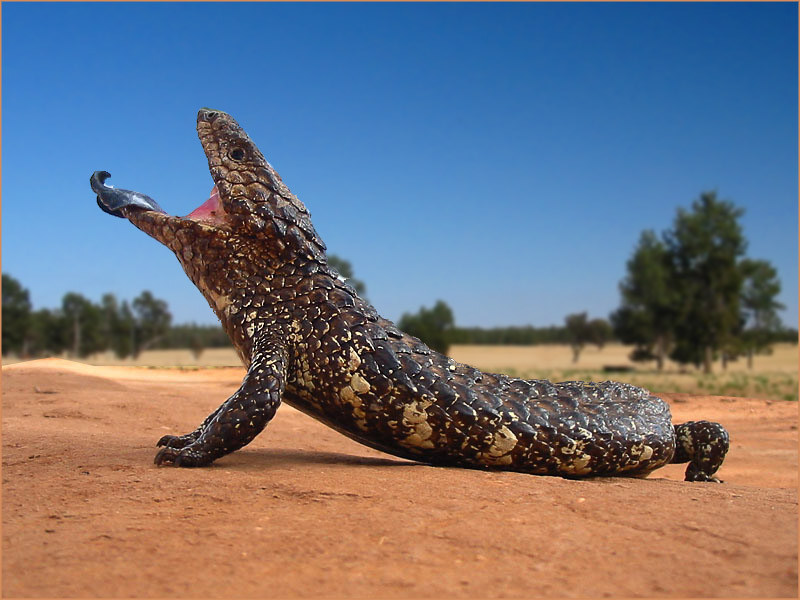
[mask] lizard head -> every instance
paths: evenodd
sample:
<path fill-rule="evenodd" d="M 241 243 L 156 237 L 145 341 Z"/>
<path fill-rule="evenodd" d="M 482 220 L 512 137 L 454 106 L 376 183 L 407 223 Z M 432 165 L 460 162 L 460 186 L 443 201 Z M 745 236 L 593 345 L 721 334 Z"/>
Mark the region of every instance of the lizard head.
<path fill-rule="evenodd" d="M 268 238 L 277 250 L 304 254 L 303 258 L 320 261 L 324 259 L 325 247 L 311 224 L 309 213 L 301 201 L 293 195 L 245 132 L 231 116 L 221 111 L 200 109 L 197 119 L 197 131 L 209 164 L 209 169 L 215 184 L 210 200 L 187 217 L 214 223 L 220 219 L 220 207 L 223 221 L 239 235 Z"/>
<path fill-rule="evenodd" d="M 105 212 L 128 219 L 140 229 L 172 249 L 183 263 L 183 255 L 192 256 L 198 253 L 192 248 L 201 245 L 206 249 L 209 239 L 228 245 L 258 247 L 262 254 L 278 261 L 305 260 L 325 263 L 325 247 L 312 225 L 308 211 L 300 200 L 293 195 L 245 132 L 231 116 L 223 112 L 204 108 L 197 113 L 197 132 L 208 161 L 209 170 L 214 183 L 209 199 L 185 217 L 169 216 L 149 197 L 139 193 L 105 186 L 106 172 L 96 172 L 91 179 L 92 188 L 97 195 L 98 204 Z"/>
<path fill-rule="evenodd" d="M 289 190 L 249 137 L 232 117 L 220 111 L 203 109 L 198 112 L 197 131 L 207 158 L 214 185 L 209 199 L 186 217 L 172 216 L 163 211 L 153 199 L 141 193 L 114 188 L 104 183 L 110 174 L 104 171 L 94 172 L 90 185 L 97 195 L 98 206 L 104 211 L 127 220 L 172 250 L 186 273 L 203 294 L 222 322 L 241 354 L 247 346 L 243 332 L 246 328 L 232 324 L 244 318 L 245 296 L 257 288 L 265 289 L 270 286 L 270 272 L 293 271 L 307 267 L 316 270 L 321 266 L 327 269 L 325 247 L 313 228 L 307 209 Z"/>

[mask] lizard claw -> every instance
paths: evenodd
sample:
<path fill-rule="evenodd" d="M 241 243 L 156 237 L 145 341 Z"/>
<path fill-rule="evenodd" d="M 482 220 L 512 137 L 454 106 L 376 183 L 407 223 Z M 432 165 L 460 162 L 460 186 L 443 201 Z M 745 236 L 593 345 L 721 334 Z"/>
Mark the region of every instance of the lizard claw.
<path fill-rule="evenodd" d="M 180 449 L 185 447 L 193 442 L 194 440 L 191 436 L 183 435 L 185 436 L 166 435 L 159 439 L 156 445 L 160 447 L 163 446 Z"/>
<path fill-rule="evenodd" d="M 163 447 L 156 455 L 154 459 L 154 463 L 159 466 L 165 465 L 169 465 L 177 467 L 188 467 L 197 466 L 192 457 L 180 449 L 169 447 Z"/>
<path fill-rule="evenodd" d="M 159 451 L 156 455 L 154 459 L 154 464 L 159 466 L 167 464 L 170 465 L 175 465 L 175 462 L 179 454 L 174 448 L 169 447 L 165 447 Z M 163 438 L 159 442 L 160 446 Z"/>

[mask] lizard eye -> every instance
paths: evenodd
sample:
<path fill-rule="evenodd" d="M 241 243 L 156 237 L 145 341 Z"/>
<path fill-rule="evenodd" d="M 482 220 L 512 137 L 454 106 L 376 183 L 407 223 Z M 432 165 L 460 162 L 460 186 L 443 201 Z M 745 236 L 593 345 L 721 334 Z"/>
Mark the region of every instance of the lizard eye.
<path fill-rule="evenodd" d="M 240 161 L 244 159 L 245 154 L 243 149 L 239 148 L 233 148 L 229 153 L 230 158 L 236 161 Z"/>

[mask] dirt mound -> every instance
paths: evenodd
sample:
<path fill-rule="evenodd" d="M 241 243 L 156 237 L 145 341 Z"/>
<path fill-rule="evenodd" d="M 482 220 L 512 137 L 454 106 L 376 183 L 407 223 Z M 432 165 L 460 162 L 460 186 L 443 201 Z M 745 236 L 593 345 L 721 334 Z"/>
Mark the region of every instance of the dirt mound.
<path fill-rule="evenodd" d="M 288 407 L 282 407 L 269 429 L 246 448 L 205 469 L 187 470 L 154 467 L 155 441 L 165 433 L 187 433 L 239 386 L 243 369 L 186 371 L 77 366 L 66 361 L 37 361 L 3 368 L 3 595 L 8 596 L 196 596 L 209 597 L 354 596 L 358 597 L 591 596 L 797 596 L 797 404 L 738 398 L 669 396 L 675 420 L 708 419 L 723 422 L 732 434 L 732 449 L 720 474 L 726 485 L 683 483 L 681 465 L 670 465 L 646 479 L 602 478 L 578 481 L 511 473 L 434 468 L 394 458 L 363 447 Z"/>

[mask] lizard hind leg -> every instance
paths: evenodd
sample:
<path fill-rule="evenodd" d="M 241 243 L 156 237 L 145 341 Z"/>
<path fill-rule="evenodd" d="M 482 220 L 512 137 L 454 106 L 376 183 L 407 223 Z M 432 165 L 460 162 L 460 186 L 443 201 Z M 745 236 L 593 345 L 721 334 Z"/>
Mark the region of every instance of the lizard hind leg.
<path fill-rule="evenodd" d="M 675 425 L 676 449 L 672 463 L 689 463 L 685 473 L 685 481 L 702 481 L 722 483 L 719 479 L 713 476 L 722 464 L 729 447 L 729 435 L 726 429 L 718 423 L 706 421 L 692 421 Z"/>

